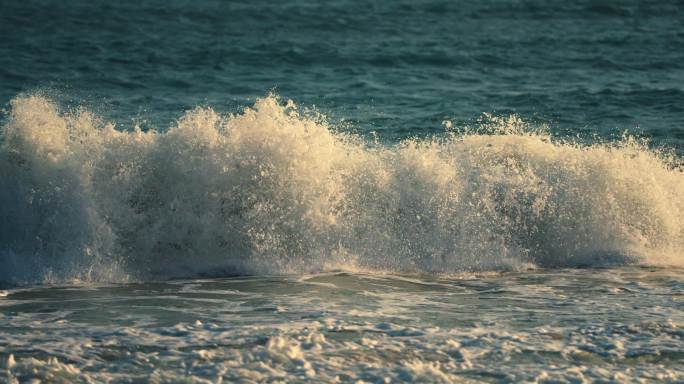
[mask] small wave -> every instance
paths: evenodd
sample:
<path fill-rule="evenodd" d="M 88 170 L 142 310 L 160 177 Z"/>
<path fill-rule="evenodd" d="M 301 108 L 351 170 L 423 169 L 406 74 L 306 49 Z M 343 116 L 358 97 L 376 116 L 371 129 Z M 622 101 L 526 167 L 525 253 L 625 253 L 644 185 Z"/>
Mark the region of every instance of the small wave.
<path fill-rule="evenodd" d="M 91 281 L 184 277 L 201 275 L 306 273 L 330 270 L 364 270 L 390 272 L 447 273 L 506 270 L 538 266 L 543 267 L 589 266 L 634 263 L 682 265 L 684 238 L 684 173 L 663 155 L 628 138 L 618 143 L 585 145 L 556 141 L 542 131 L 530 130 L 520 119 L 487 117 L 487 132 L 455 132 L 442 138 L 411 140 L 388 146 L 370 145 L 356 136 L 335 132 L 326 124 L 269 95 L 238 115 L 222 115 L 207 107 L 189 111 L 165 132 L 121 131 L 86 110 L 63 112 L 48 98 L 32 95 L 15 98 L 1 131 L 0 148 L 0 281 L 8 285 L 72 279 Z"/>

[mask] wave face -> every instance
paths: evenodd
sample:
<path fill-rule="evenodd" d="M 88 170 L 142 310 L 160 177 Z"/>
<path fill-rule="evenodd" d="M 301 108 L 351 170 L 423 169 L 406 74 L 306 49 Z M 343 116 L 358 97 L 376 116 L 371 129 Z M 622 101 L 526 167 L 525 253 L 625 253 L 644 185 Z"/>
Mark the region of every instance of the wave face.
<path fill-rule="evenodd" d="M 490 118 L 488 134 L 462 133 L 439 139 L 406 141 L 392 146 L 370 145 L 352 135 L 333 132 L 327 124 L 271 97 L 262 98 L 240 115 L 221 115 L 209 108 L 197 108 L 184 114 L 167 132 L 120 131 L 86 110 L 63 112 L 48 99 L 36 95 L 14 98 L 0 138 L 0 282 L 15 284 L 71 279 L 111 281 L 205 275 L 302 273 L 340 269 L 419 273 L 451 273 L 541 267 L 593 266 L 632 263 L 683 265 L 681 250 L 684 243 L 684 174 L 662 155 L 628 139 L 619 143 L 586 145 L 559 142 L 542 133 L 526 130 L 518 118 Z"/>

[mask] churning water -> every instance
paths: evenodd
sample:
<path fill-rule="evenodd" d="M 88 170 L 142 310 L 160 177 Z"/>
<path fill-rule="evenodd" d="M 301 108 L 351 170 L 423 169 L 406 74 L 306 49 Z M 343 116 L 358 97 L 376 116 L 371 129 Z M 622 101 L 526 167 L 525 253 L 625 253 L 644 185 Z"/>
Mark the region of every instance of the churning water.
<path fill-rule="evenodd" d="M 679 2 L 609 1 L 551 2 L 485 1 L 472 4 L 432 1 L 231 4 L 227 2 L 96 2 L 8 1 L 0 4 L 0 96 L 5 104 L 0 125 L 0 287 L 0 380 L 62 382 L 329 382 L 682 381 L 684 348 L 684 172 L 684 8 Z"/>

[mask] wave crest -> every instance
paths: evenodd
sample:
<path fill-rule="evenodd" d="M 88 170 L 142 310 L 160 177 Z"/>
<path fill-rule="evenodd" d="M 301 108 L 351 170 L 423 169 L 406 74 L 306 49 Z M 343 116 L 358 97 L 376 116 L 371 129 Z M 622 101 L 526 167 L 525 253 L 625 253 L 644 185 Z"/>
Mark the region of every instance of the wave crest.
<path fill-rule="evenodd" d="M 559 142 L 540 131 L 520 129 L 520 119 L 492 119 L 490 134 L 462 132 L 427 140 L 411 140 L 389 146 L 368 145 L 356 136 L 333 132 L 327 124 L 300 112 L 291 102 L 284 106 L 273 96 L 263 98 L 239 115 L 222 115 L 209 108 L 197 108 L 186 113 L 166 132 L 119 131 L 84 109 L 63 113 L 49 100 L 38 95 L 14 98 L 0 138 L 0 218 L 0 282 L 14 284 L 56 279 L 118 280 L 243 273 L 300 273 L 336 269 L 354 269 L 430 273 L 516 269 L 529 266 L 556 267 L 634 263 L 681 265 L 684 261 L 678 250 L 684 245 L 684 174 L 658 153 L 628 139 L 619 143 L 586 145 Z"/>

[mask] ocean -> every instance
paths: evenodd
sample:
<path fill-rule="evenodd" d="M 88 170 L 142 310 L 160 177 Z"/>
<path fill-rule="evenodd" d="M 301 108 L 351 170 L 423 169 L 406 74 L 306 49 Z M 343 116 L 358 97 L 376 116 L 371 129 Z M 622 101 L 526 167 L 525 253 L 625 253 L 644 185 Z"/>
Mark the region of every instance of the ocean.
<path fill-rule="evenodd" d="M 574 1 L 328 1 L 250 2 L 166 0 L 112 1 L 3 0 L 0 9 L 0 382 L 93 383 L 432 382 L 684 382 L 684 5 L 681 1 L 593 0 Z"/>

